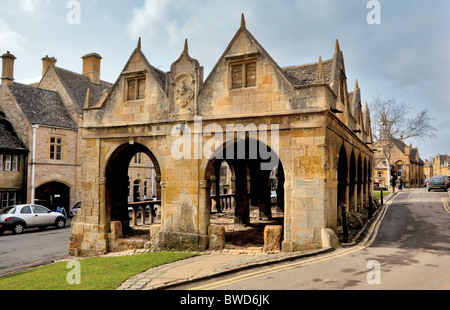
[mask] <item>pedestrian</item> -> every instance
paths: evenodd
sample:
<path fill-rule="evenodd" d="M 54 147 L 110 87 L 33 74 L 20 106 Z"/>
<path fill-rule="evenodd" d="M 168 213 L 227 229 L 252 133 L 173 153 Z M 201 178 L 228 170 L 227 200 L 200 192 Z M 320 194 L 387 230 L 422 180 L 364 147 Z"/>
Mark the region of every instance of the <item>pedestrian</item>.
<path fill-rule="evenodd" d="M 391 176 L 390 182 L 391 184 L 393 194 L 394 192 L 395 194 L 395 186 L 396 184 L 394 176 Z"/>
<path fill-rule="evenodd" d="M 402 190 L 403 181 L 402 180 L 400 176 L 399 176 L 396 183 L 398 187 L 398 190 Z"/>

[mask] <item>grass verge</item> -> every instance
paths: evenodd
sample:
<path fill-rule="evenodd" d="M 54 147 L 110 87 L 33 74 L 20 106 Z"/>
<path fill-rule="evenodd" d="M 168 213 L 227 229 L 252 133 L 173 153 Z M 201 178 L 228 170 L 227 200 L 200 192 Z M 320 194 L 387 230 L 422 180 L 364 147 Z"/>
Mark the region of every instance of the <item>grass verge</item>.
<path fill-rule="evenodd" d="M 381 199 L 381 191 L 374 191 L 373 194 L 373 196 L 379 200 Z M 383 191 L 383 197 L 385 198 L 390 194 L 392 193 L 388 191 Z"/>
<path fill-rule="evenodd" d="M 113 290 L 119 287 L 122 282 L 131 277 L 137 274 L 154 267 L 179 260 L 195 256 L 195 254 L 188 253 L 168 252 L 152 252 L 142 254 L 120 257 L 96 257 L 79 260 L 79 267 L 81 284 L 69 284 L 67 279 L 72 276 L 74 269 L 68 267 L 68 262 L 60 262 L 40 267 L 19 273 L 0 278 L 0 290 Z"/>

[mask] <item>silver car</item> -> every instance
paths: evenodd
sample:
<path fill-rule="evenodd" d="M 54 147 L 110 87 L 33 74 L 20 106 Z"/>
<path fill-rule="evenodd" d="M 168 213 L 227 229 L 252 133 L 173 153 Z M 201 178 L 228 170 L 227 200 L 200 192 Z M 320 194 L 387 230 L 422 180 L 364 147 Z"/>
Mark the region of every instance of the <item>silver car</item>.
<path fill-rule="evenodd" d="M 441 176 L 437 176 L 430 178 L 427 184 L 427 189 L 429 193 L 431 190 L 440 189 L 447 191 L 447 180 L 445 177 Z"/>
<path fill-rule="evenodd" d="M 67 220 L 64 214 L 58 212 L 54 212 L 40 205 L 28 204 L 24 205 L 17 205 L 6 208 L 0 215 L 0 234 L 6 231 L 11 231 L 15 234 L 20 234 L 27 228 L 39 227 L 40 228 L 45 228 L 49 226 L 54 226 L 58 228 L 64 228 Z"/>

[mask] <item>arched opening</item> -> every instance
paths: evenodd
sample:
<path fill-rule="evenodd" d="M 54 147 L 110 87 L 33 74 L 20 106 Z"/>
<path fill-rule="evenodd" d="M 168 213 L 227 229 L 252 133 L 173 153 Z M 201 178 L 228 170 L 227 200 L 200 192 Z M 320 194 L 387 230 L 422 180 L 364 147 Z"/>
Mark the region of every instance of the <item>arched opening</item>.
<path fill-rule="evenodd" d="M 342 220 L 341 205 L 347 205 L 347 200 L 348 182 L 347 184 L 348 176 L 348 171 L 347 156 L 346 151 L 343 145 L 340 150 L 339 155 L 337 171 L 338 176 L 337 195 L 337 226 L 342 226 Z"/>
<path fill-rule="evenodd" d="M 69 214 L 70 208 L 70 187 L 62 183 L 58 182 L 50 182 L 40 186 L 36 188 L 35 193 L 35 203 L 46 207 L 55 212 L 58 207 L 63 207 L 68 215 Z"/>
<path fill-rule="evenodd" d="M 350 157 L 349 174 L 349 204 L 347 210 L 348 211 L 355 211 L 356 209 L 356 202 L 357 198 L 356 193 L 356 176 L 357 178 L 356 171 L 356 164 L 355 155 L 353 151 L 352 152 Z"/>
<path fill-rule="evenodd" d="M 205 177 L 209 184 L 206 188 L 206 200 L 210 202 L 211 209 L 210 224 L 225 225 L 226 239 L 226 247 L 262 247 L 264 243 L 264 228 L 268 225 L 279 225 L 284 226 L 284 168 L 276 153 L 264 143 L 254 139 L 245 139 L 226 144 L 214 154 L 213 158 L 209 160 Z M 222 183 L 226 174 L 229 184 Z M 260 154 L 270 155 L 264 157 Z"/>
<path fill-rule="evenodd" d="M 146 208 L 152 213 L 154 205 L 161 205 L 160 168 L 156 159 L 152 152 L 147 148 L 140 144 L 127 144 L 121 146 L 116 149 L 109 160 L 105 174 L 106 179 L 105 196 L 105 201 L 106 217 L 108 221 L 119 221 L 122 223 L 123 235 L 130 234 L 133 222 L 130 220 L 129 211 L 135 209 Z M 150 190 L 149 184 L 153 184 Z M 141 217 L 141 221 L 146 219 Z"/>
<path fill-rule="evenodd" d="M 363 207 L 363 177 L 362 162 L 361 155 L 358 156 L 357 171 L 357 201 L 356 210 L 358 213 L 362 211 Z"/>

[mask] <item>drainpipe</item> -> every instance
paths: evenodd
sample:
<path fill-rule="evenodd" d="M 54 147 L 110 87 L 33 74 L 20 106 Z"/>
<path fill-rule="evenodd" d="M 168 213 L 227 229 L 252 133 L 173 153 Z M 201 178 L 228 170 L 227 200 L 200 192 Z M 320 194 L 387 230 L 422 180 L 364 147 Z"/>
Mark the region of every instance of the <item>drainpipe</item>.
<path fill-rule="evenodd" d="M 33 138 L 32 147 L 32 166 L 31 185 L 31 204 L 34 204 L 35 198 L 35 173 L 36 153 L 36 134 L 37 130 L 39 127 L 39 125 L 32 125 L 33 132 L 32 133 L 32 140 Z"/>

